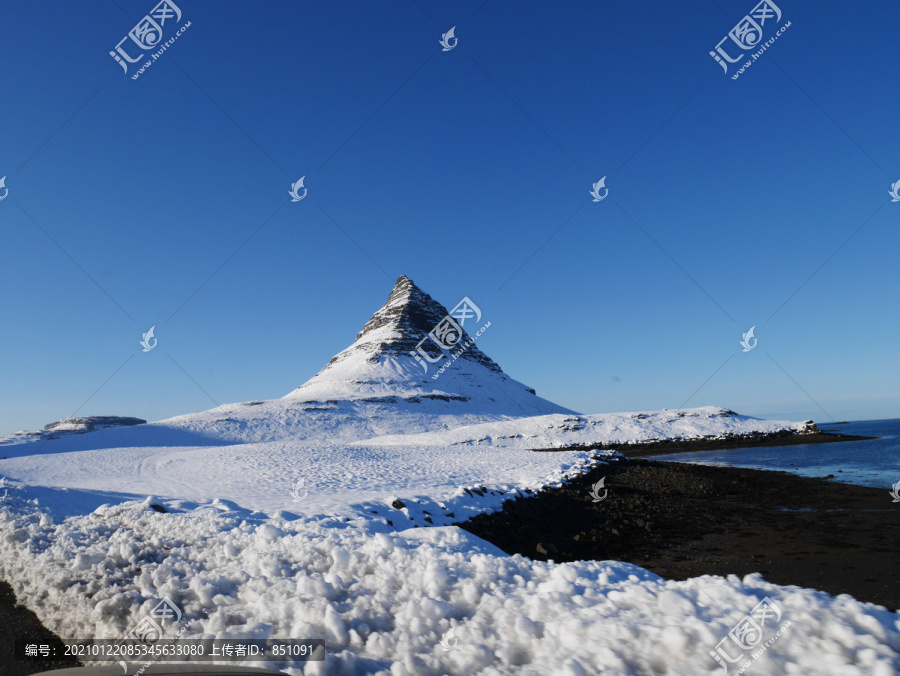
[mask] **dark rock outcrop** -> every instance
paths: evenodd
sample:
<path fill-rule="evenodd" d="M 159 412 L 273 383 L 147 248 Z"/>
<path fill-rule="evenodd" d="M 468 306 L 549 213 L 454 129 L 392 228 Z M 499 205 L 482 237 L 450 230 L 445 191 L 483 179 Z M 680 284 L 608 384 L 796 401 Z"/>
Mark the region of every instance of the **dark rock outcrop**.
<path fill-rule="evenodd" d="M 404 275 L 399 277 L 385 304 L 368 320 L 356 337 L 356 343 L 352 348 L 337 355 L 330 361 L 328 366 L 345 358 L 352 352 L 365 351 L 371 360 L 386 356 L 408 355 L 415 350 L 420 341 L 440 323 L 449 313 L 448 309 L 421 289 L 411 280 Z M 476 362 L 497 373 L 502 373 L 500 366 L 486 355 L 473 343 L 459 358 Z M 391 336 L 369 342 L 363 340 L 385 326 L 390 326 Z M 460 345 L 466 344 L 470 337 L 462 326 L 463 334 Z M 427 346 L 427 350 L 435 351 L 433 346 Z"/>
<path fill-rule="evenodd" d="M 7 437 L 0 438 L 0 446 L 50 440 L 107 429 L 145 424 L 146 420 L 134 417 L 110 416 L 85 416 L 68 418 L 47 424 L 43 430 L 18 432 Z"/>

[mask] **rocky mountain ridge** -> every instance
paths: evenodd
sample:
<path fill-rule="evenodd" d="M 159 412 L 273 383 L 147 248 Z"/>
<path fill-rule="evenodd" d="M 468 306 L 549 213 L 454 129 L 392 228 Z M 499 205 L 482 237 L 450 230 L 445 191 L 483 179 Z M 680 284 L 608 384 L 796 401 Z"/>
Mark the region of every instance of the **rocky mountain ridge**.
<path fill-rule="evenodd" d="M 424 338 L 450 316 L 448 309 L 425 292 L 406 276 L 402 275 L 398 279 L 386 302 L 366 323 L 357 335 L 354 345 L 332 358 L 329 365 L 346 358 L 358 351 L 368 353 L 368 358 L 373 359 L 383 356 L 411 356 Z M 502 373 L 501 367 L 480 350 L 477 345 L 473 344 L 459 357 L 478 363 L 492 371 Z M 466 319 L 471 320 L 477 317 L 470 316 L 462 320 L 453 318 L 463 333 L 455 343 L 465 344 L 470 338 L 465 326 Z M 436 354 L 435 345 L 428 345 L 423 348 L 431 355 Z M 459 310 L 461 314 L 469 315 L 477 310 L 477 305 L 474 310 Z"/>

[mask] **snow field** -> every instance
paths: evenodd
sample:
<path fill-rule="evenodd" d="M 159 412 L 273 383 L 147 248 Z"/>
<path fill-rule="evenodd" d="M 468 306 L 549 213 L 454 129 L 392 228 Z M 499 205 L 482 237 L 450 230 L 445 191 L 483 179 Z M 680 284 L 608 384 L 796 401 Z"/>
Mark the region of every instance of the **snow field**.
<path fill-rule="evenodd" d="M 791 626 L 750 669 L 751 674 L 824 674 L 888 676 L 900 669 L 900 618 L 893 612 L 843 596 L 770 584 L 757 576 L 668 581 L 633 565 L 611 561 L 556 564 L 509 555 L 455 527 L 418 528 L 396 533 L 376 521 L 269 517 L 221 500 L 182 511 L 177 502 L 164 502 L 172 513 L 159 513 L 150 508 L 155 498 L 99 507 L 93 512 L 56 521 L 47 508 L 34 504 L 34 489 L 15 483 L 0 513 L 0 577 L 11 582 L 22 601 L 41 612 L 41 619 L 62 637 L 120 638 L 163 596 L 182 608 L 186 638 L 323 638 L 329 651 L 325 662 L 289 664 L 289 674 L 379 674 L 397 676 L 453 674 L 721 674 L 709 652 L 764 595 L 778 604 Z M 284 669 L 283 662 L 265 665 Z"/>
<path fill-rule="evenodd" d="M 397 446 L 403 445 L 416 446 L 437 445 L 460 446 L 483 445 L 505 448 L 542 449 L 580 445 L 587 446 L 594 444 L 619 444 L 623 446 L 661 440 L 709 439 L 781 432 L 806 432 L 806 423 L 758 419 L 733 413 L 719 407 L 708 406 L 690 409 L 583 415 L 550 414 L 522 419 L 494 421 L 420 433 L 395 434 L 366 439 L 356 443 L 370 447 L 382 445 Z M 627 456 L 627 448 L 622 448 L 623 453 Z"/>

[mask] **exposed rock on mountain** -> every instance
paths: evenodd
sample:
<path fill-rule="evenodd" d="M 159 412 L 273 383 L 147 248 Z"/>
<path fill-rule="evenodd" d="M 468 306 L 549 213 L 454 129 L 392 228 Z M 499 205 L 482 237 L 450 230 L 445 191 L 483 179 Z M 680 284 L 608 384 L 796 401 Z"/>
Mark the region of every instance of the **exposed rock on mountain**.
<path fill-rule="evenodd" d="M 369 352 L 372 358 L 382 355 L 398 355 L 407 356 L 416 349 L 420 341 L 451 313 L 445 307 L 419 288 L 406 275 L 399 277 L 385 304 L 368 321 L 357 335 L 355 345 L 334 357 L 329 365 L 356 352 Z M 460 357 L 480 364 L 497 373 L 502 373 L 502 369 L 473 343 Z M 465 329 L 465 323 L 461 323 L 463 338 L 460 342 L 464 344 L 470 337 Z M 424 349 L 434 352 L 434 348 L 430 346 Z M 392 335 L 386 336 L 383 329 Z"/>
<path fill-rule="evenodd" d="M 134 417 L 107 416 L 85 416 L 68 418 L 47 424 L 42 431 L 21 431 L 0 439 L 0 445 L 8 445 L 38 441 L 44 441 L 111 428 L 132 426 L 146 423 L 148 421 Z"/>
<path fill-rule="evenodd" d="M 449 311 L 405 276 L 400 276 L 384 305 L 365 324 L 353 344 L 338 354 L 313 378 L 284 398 L 311 401 L 344 400 L 395 402 L 401 400 L 441 399 L 445 401 L 476 402 L 480 408 L 517 416 L 570 412 L 564 408 L 536 396 L 535 391 L 510 378 L 475 342 L 491 323 L 474 302 L 465 297 Z"/>

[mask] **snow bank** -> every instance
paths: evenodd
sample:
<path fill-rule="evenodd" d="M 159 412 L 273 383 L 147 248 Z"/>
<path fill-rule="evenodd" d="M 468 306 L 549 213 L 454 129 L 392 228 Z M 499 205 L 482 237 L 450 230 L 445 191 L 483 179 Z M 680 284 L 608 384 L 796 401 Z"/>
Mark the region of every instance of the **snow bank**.
<path fill-rule="evenodd" d="M 609 561 L 558 564 L 502 555 L 495 547 L 455 527 L 418 529 L 391 534 L 381 523 L 320 518 L 270 518 L 221 501 L 182 511 L 177 503 L 164 503 L 173 513 L 159 513 L 150 508 L 153 499 L 99 507 L 94 512 L 57 521 L 35 502 L 35 489 L 13 483 L 0 511 L 0 574 L 51 629 L 65 637 L 119 638 L 163 596 L 183 609 L 184 637 L 323 638 L 329 651 L 326 663 L 291 664 L 290 674 L 382 674 L 386 676 L 457 674 L 721 674 L 710 652 L 764 596 L 776 603 L 790 626 L 752 667 L 752 674 L 888 675 L 900 668 L 900 622 L 897 615 L 879 607 L 810 590 L 768 584 L 758 576 L 667 581 L 633 565 Z"/>
<path fill-rule="evenodd" d="M 393 434 L 364 440 L 366 446 L 389 445 L 485 445 L 505 448 L 542 449 L 561 447 L 617 444 L 626 445 L 665 440 L 719 439 L 734 436 L 744 436 L 783 432 L 806 432 L 811 430 L 808 423 L 766 420 L 740 415 L 723 408 L 709 406 L 700 408 L 641 412 L 586 415 L 547 415 L 475 424 L 415 434 Z"/>

